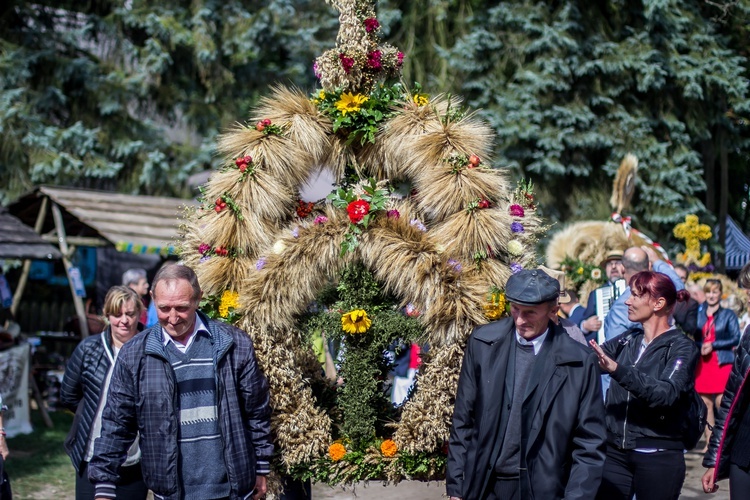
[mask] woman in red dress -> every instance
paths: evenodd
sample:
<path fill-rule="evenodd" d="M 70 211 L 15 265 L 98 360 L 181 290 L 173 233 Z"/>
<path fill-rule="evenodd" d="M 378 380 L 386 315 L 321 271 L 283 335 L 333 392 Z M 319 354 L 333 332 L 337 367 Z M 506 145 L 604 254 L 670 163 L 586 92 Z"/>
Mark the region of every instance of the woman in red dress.
<path fill-rule="evenodd" d="M 704 287 L 706 301 L 700 305 L 698 312 L 698 326 L 702 331 L 702 339 L 700 343 L 701 355 L 696 372 L 696 380 L 695 385 L 696 391 L 700 394 L 708 409 L 707 419 L 710 426 L 714 426 L 714 408 L 719 406 L 734 360 L 734 348 L 739 344 L 740 338 L 739 322 L 737 317 L 731 310 L 720 307 L 723 289 L 721 281 L 717 279 L 708 279 Z M 707 442 L 710 435 L 710 431 L 708 426 L 706 430 Z"/>

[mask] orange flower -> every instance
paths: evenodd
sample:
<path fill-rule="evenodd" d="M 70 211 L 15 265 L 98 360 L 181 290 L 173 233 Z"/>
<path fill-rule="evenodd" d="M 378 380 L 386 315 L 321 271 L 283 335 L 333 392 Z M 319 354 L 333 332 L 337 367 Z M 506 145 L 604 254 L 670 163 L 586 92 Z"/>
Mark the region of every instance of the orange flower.
<path fill-rule="evenodd" d="M 386 457 L 394 457 L 398 450 L 398 446 L 392 439 L 388 439 L 383 441 L 380 447 L 381 453 Z"/>
<path fill-rule="evenodd" d="M 338 461 L 342 459 L 346 454 L 346 448 L 342 444 L 338 443 L 333 443 L 329 448 L 328 453 L 330 458 L 334 461 Z"/>

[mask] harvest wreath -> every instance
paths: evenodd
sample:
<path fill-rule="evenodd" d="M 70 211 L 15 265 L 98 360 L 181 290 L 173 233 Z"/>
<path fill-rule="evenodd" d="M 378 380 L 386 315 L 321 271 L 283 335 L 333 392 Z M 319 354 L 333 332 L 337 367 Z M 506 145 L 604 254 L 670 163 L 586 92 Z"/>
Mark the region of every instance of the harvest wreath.
<path fill-rule="evenodd" d="M 510 273 L 535 263 L 535 242 L 541 229 L 530 184 L 511 187 L 504 171 L 491 167 L 492 130 L 474 114 L 464 112 L 455 96 L 428 96 L 421 88 L 383 82 L 398 75 L 404 55 L 388 45 L 380 45 L 373 0 L 341 0 L 334 3 L 341 13 L 338 45 L 317 59 L 315 66 L 322 88 L 310 97 L 295 89 L 276 87 L 253 112 L 247 125 L 239 125 L 219 138 L 218 149 L 225 157 L 225 167 L 213 173 L 203 190 L 204 203 L 187 214 L 180 243 L 182 260 L 196 271 L 206 297 L 204 305 L 212 316 L 235 322 L 251 336 L 271 390 L 272 425 L 279 454 L 270 490 L 280 492 L 279 474 L 336 484 L 370 478 L 396 482 L 404 478 L 437 479 L 444 473 L 445 449 L 465 340 L 474 327 L 505 314 L 503 288 Z M 429 343 L 414 391 L 403 407 L 395 409 L 383 394 L 389 364 L 382 352 L 397 341 Z M 338 386 L 326 379 L 309 343 L 315 331 L 342 345 Z M 300 187 L 320 168 L 331 170 L 339 186 L 328 199 L 312 203 L 299 200 Z"/>

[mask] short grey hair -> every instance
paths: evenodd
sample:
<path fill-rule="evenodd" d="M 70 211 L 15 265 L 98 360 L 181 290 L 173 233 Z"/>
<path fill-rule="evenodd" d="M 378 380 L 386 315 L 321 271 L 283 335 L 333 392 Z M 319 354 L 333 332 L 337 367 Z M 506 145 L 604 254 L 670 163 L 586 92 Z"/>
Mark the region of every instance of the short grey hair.
<path fill-rule="evenodd" d="M 188 282 L 193 290 L 193 300 L 197 300 L 201 295 L 201 289 L 196 275 L 192 268 L 179 263 L 173 265 L 163 266 L 157 273 L 152 282 L 152 293 L 154 293 L 160 281 L 165 281 L 184 280 Z"/>
<path fill-rule="evenodd" d="M 146 270 L 139 268 L 133 268 L 127 270 L 122 276 L 122 285 L 128 286 L 131 284 L 136 284 L 142 279 L 147 279 L 147 274 Z"/>

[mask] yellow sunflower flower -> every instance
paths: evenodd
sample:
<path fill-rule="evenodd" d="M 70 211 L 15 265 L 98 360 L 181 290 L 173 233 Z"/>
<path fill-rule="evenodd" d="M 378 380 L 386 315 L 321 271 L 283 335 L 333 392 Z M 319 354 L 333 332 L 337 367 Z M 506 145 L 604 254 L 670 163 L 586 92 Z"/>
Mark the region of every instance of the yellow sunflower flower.
<path fill-rule="evenodd" d="M 340 98 L 335 104 L 336 108 L 344 115 L 348 113 L 355 113 L 360 111 L 361 106 L 370 98 L 361 94 L 343 93 Z"/>
<path fill-rule="evenodd" d="M 413 97 L 413 101 L 417 106 L 421 107 L 426 105 L 429 103 L 429 99 L 427 95 L 423 94 L 415 94 Z"/>
<path fill-rule="evenodd" d="M 341 319 L 342 323 L 342 329 L 347 333 L 353 334 L 364 333 L 371 327 L 371 321 L 364 310 L 358 309 L 344 314 Z"/>
<path fill-rule="evenodd" d="M 221 317 L 225 318 L 228 316 L 230 308 L 237 308 L 239 304 L 239 293 L 229 290 L 227 290 L 222 293 L 218 310 Z"/>

